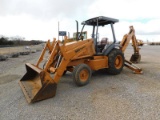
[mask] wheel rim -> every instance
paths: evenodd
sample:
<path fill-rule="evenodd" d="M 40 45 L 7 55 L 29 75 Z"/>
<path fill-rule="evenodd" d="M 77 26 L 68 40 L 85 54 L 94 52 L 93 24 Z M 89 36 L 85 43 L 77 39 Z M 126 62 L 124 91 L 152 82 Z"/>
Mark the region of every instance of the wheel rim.
<path fill-rule="evenodd" d="M 116 69 L 118 69 L 122 67 L 123 61 L 123 60 L 121 55 L 118 55 L 115 60 L 115 65 Z"/>
<path fill-rule="evenodd" d="M 83 82 L 87 81 L 87 80 L 89 76 L 88 70 L 86 69 L 83 70 L 82 69 L 79 75 L 81 81 Z"/>

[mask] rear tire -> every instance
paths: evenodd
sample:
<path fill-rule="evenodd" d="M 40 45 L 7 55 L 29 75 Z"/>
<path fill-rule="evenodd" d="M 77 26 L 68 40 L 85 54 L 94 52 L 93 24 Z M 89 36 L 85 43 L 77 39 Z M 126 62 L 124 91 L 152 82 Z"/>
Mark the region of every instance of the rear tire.
<path fill-rule="evenodd" d="M 124 65 L 124 55 L 121 50 L 115 48 L 109 53 L 108 58 L 108 68 L 106 70 L 108 74 L 115 75 L 119 74 L 123 69 Z"/>
<path fill-rule="evenodd" d="M 73 80 L 77 86 L 83 86 L 89 83 L 89 82 L 91 78 L 91 72 L 92 74 L 90 67 L 88 65 L 84 64 L 80 64 L 76 66 L 73 71 Z"/>

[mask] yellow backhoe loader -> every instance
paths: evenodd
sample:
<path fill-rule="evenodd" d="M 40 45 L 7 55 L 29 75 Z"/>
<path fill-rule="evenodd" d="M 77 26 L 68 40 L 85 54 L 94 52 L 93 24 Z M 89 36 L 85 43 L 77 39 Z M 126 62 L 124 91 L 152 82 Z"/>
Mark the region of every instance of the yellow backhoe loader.
<path fill-rule="evenodd" d="M 64 43 L 54 40 L 51 44 L 49 40 L 45 46 L 36 64 L 26 63 L 26 67 L 27 73 L 20 79 L 19 84 L 26 98 L 29 103 L 38 101 L 53 97 L 56 93 L 57 85 L 60 79 L 65 72 L 68 71 L 72 72 L 73 76 L 73 80 L 77 86 L 82 86 L 88 84 L 91 78 L 92 74 L 92 70 L 96 71 L 101 69 L 105 69 L 107 74 L 111 74 L 114 75 L 118 74 L 122 71 L 124 66 L 128 67 L 136 73 L 142 73 L 142 69 L 141 69 L 136 66 L 131 62 L 125 60 L 124 56 L 124 52 L 130 40 L 134 42 L 135 38 L 135 33 L 133 27 L 130 27 L 130 32 L 123 37 L 122 43 L 117 45 L 114 31 L 113 24 L 119 21 L 118 19 L 108 18 L 110 17 L 99 16 L 82 22 L 83 27 L 80 33 L 81 34 L 77 34 L 77 40 L 72 42 Z M 111 30 L 113 34 L 113 43 L 107 44 L 101 48 L 97 45 L 98 33 L 98 28 L 107 25 L 111 25 Z M 91 26 L 93 29 L 92 34 L 92 38 L 84 40 L 81 33 L 86 25 Z M 42 69 L 40 66 L 44 58 L 45 52 L 49 49 L 49 57 L 46 63 Z M 135 47 L 135 52 L 136 53 L 132 56 L 140 54 L 136 50 L 140 50 Z M 133 60 L 137 61 L 137 57 Z M 53 73 L 53 75 L 50 74 Z"/>

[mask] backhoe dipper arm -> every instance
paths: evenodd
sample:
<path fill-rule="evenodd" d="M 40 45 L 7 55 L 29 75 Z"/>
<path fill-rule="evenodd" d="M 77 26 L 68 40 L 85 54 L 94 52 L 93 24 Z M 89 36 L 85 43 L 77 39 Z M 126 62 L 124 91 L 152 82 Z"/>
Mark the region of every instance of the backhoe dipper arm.
<path fill-rule="evenodd" d="M 139 54 L 139 49 L 141 48 L 138 47 L 138 43 L 135 35 L 133 35 L 132 38 L 132 42 L 134 50 L 134 54 Z"/>
<path fill-rule="evenodd" d="M 135 32 L 135 31 L 133 27 L 133 26 L 128 27 L 130 28 L 130 30 L 128 34 L 125 34 L 120 44 L 120 48 L 122 51 L 123 52 L 124 52 L 129 44 L 129 43 L 132 38 L 132 42 L 136 43 L 135 42 L 135 38 L 134 40 Z M 134 43 L 134 45 L 135 45 L 135 44 Z M 136 48 L 136 47 L 135 46 L 135 48 Z"/>
<path fill-rule="evenodd" d="M 120 49 L 122 50 L 123 54 L 129 44 L 130 40 L 132 40 L 132 45 L 134 49 L 134 54 L 139 54 L 139 49 L 141 48 L 138 47 L 138 43 L 135 35 L 135 31 L 133 27 L 133 26 L 128 27 L 130 28 L 130 30 L 128 34 L 124 35 L 124 36 L 120 44 Z"/>

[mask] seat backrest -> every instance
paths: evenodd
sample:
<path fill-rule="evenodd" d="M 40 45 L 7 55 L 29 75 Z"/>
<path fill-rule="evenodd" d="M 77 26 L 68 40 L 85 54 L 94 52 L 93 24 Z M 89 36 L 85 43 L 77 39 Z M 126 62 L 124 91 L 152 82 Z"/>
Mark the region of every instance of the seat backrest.
<path fill-rule="evenodd" d="M 114 48 L 115 48 L 115 43 L 113 43 L 108 45 L 106 44 L 105 46 L 103 50 L 102 51 L 103 56 L 104 55 L 108 55 L 109 52 Z"/>

